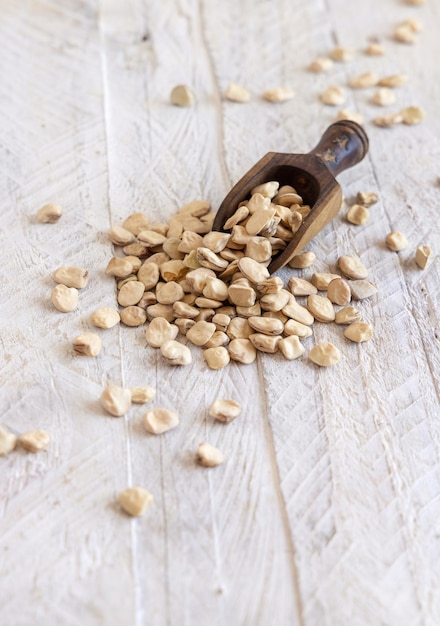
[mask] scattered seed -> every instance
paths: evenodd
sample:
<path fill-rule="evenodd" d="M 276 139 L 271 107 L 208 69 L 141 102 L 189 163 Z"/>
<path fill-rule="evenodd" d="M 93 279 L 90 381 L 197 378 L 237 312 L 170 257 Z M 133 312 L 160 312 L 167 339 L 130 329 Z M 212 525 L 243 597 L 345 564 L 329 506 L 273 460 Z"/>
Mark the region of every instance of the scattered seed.
<path fill-rule="evenodd" d="M 129 388 L 132 403 L 141 404 L 148 403 L 154 398 L 155 394 L 155 390 L 151 387 L 147 386 L 145 387 L 141 387 L 133 387 Z"/>
<path fill-rule="evenodd" d="M 186 335 L 189 340 L 195 345 L 199 346 L 203 346 L 211 339 L 216 329 L 215 323 L 204 321 L 198 321 L 188 330 Z"/>
<path fill-rule="evenodd" d="M 309 354 L 309 358 L 316 364 L 323 367 L 331 366 L 335 364 L 340 361 L 341 355 L 340 350 L 330 342 L 323 342 L 318 344 L 317 344 L 310 350 Z"/>
<path fill-rule="evenodd" d="M 149 411 L 143 416 L 143 423 L 146 430 L 153 434 L 161 434 L 175 428 L 179 423 L 179 418 L 178 414 L 166 408 L 159 407 L 161 408 L 156 408 Z"/>
<path fill-rule="evenodd" d="M 405 74 L 393 74 L 395 75 L 390 75 L 383 78 L 379 80 L 379 86 L 393 88 L 401 86 L 408 82 L 408 76 Z"/>
<path fill-rule="evenodd" d="M 295 277 L 291 277 L 288 283 L 288 287 L 291 293 L 295 296 L 305 296 L 317 294 L 318 288 L 310 282 L 306 280 L 299 278 Z"/>
<path fill-rule="evenodd" d="M 425 119 L 425 111 L 421 107 L 415 106 L 411 106 L 403 109 L 400 113 L 403 123 L 408 125 L 412 125 L 417 124 L 421 122 Z"/>
<path fill-rule="evenodd" d="M 398 231 L 392 231 L 386 236 L 385 241 L 386 245 L 390 250 L 398 252 L 406 248 L 409 244 L 408 240 L 402 232 Z"/>
<path fill-rule="evenodd" d="M 357 195 L 357 202 L 365 207 L 368 207 L 378 202 L 379 197 L 376 193 L 372 192 L 358 192 Z"/>
<path fill-rule="evenodd" d="M 215 467 L 223 463 L 224 459 L 223 453 L 217 448 L 208 443 L 203 443 L 198 446 L 196 457 L 197 462 L 201 465 L 207 467 Z"/>
<path fill-rule="evenodd" d="M 130 275 L 133 271 L 133 265 L 128 261 L 122 258 L 113 257 L 109 262 L 106 268 L 105 273 L 109 275 L 114 276 L 118 278 L 125 278 Z"/>
<path fill-rule="evenodd" d="M 70 267 L 64 266 L 59 268 L 54 272 L 53 277 L 54 281 L 67 287 L 73 287 L 77 289 L 82 288 L 86 286 L 89 280 L 89 275 L 88 271 L 82 268 L 76 267 Z"/>
<path fill-rule="evenodd" d="M 101 403 L 104 409 L 113 416 L 118 417 L 125 415 L 130 410 L 132 401 L 131 398 L 131 394 L 130 390 L 117 385 L 111 384 L 105 388 L 101 395 Z"/>
<path fill-rule="evenodd" d="M 318 73 L 327 72 L 332 68 L 334 64 L 331 58 L 325 57 L 318 57 L 311 62 L 308 69 L 312 72 Z"/>
<path fill-rule="evenodd" d="M 216 370 L 225 367 L 230 361 L 230 357 L 228 351 L 225 347 L 219 346 L 221 347 L 209 348 L 204 351 L 204 357 L 207 363 L 209 368 Z"/>
<path fill-rule="evenodd" d="M 90 319 L 91 324 L 99 328 L 108 329 L 113 327 L 120 322 L 120 317 L 119 313 L 115 309 L 108 307 L 104 307 L 99 309 L 98 309 L 91 314 Z"/>
<path fill-rule="evenodd" d="M 324 296 L 316 295 L 310 295 L 307 299 L 307 308 L 317 321 L 322 322 L 329 322 L 334 321 L 335 317 L 335 313 L 333 305 L 329 298 Z"/>
<path fill-rule="evenodd" d="M 160 349 L 161 353 L 165 360 L 169 365 L 178 366 L 182 366 L 190 364 L 192 361 L 192 357 L 190 349 L 185 345 L 177 341 L 173 340 L 168 340 L 161 344 Z"/>
<path fill-rule="evenodd" d="M 125 512 L 132 516 L 137 517 L 143 515 L 148 508 L 153 504 L 154 500 L 153 495 L 143 488 L 138 486 L 134 487 L 128 488 L 120 493 L 117 498 L 119 504 Z"/>
<path fill-rule="evenodd" d="M 0 456 L 6 455 L 13 450 L 14 450 L 17 444 L 17 439 L 16 435 L 8 430 L 2 426 L 0 426 Z"/>
<path fill-rule="evenodd" d="M 364 279 L 358 280 L 350 280 L 349 284 L 353 300 L 362 300 L 372 296 L 377 293 L 377 289 L 375 285 L 371 282 Z"/>
<path fill-rule="evenodd" d="M 250 95 L 248 91 L 243 87 L 235 83 L 230 83 L 227 88 L 225 92 L 225 98 L 231 101 L 241 103 L 250 101 Z"/>
<path fill-rule="evenodd" d="M 47 204 L 40 208 L 37 213 L 37 221 L 41 223 L 57 223 L 62 214 L 62 211 L 60 205 L 50 203 L 52 204 Z"/>
<path fill-rule="evenodd" d="M 235 419 L 241 412 L 241 405 L 237 402 L 233 400 L 229 399 L 216 399 L 211 405 L 209 411 L 209 415 L 219 421 L 224 423 L 228 423 Z"/>
<path fill-rule="evenodd" d="M 352 59 L 354 55 L 354 51 L 352 48 L 341 46 L 336 46 L 330 53 L 330 57 L 334 60 L 338 62 L 346 62 Z"/>
<path fill-rule="evenodd" d="M 79 294 L 77 289 L 73 288 L 66 287 L 65 285 L 59 284 L 53 290 L 51 294 L 51 300 L 53 304 L 57 310 L 64 313 L 72 311 L 77 307 Z"/>
<path fill-rule="evenodd" d="M 109 238 L 112 243 L 116 245 L 122 246 L 126 246 L 131 244 L 135 242 L 136 238 L 134 234 L 130 231 L 118 225 L 113 225 L 109 232 Z"/>
<path fill-rule="evenodd" d="M 148 219 L 145 215 L 139 212 L 134 213 L 129 215 L 123 222 L 122 227 L 132 233 L 136 236 L 141 232 L 148 229 L 149 224 Z"/>
<path fill-rule="evenodd" d="M 414 30 L 408 23 L 403 23 L 395 28 L 394 33 L 394 39 L 401 43 L 410 44 L 414 44 L 417 40 L 417 36 Z"/>
<path fill-rule="evenodd" d="M 124 307 L 138 304 L 142 297 L 145 291 L 145 286 L 143 282 L 138 281 L 134 280 L 130 280 L 130 281 L 123 285 L 119 291 L 117 299 L 119 304 Z"/>
<path fill-rule="evenodd" d="M 342 306 L 349 304 L 351 297 L 351 290 L 349 285 L 347 281 L 342 278 L 337 278 L 330 282 L 327 291 L 327 298 L 333 303 Z"/>
<path fill-rule="evenodd" d="M 312 329 L 308 326 L 297 321 L 292 319 L 288 319 L 285 323 L 284 328 L 284 334 L 287 336 L 296 335 L 302 339 L 309 337 L 313 334 Z"/>
<path fill-rule="evenodd" d="M 347 221 L 353 224 L 357 225 L 361 225 L 366 223 L 370 218 L 370 213 L 368 209 L 360 204 L 355 204 L 350 207 L 346 215 Z"/>
<path fill-rule="evenodd" d="M 298 269 L 302 269 L 310 267 L 316 259 L 316 254 L 310 251 L 306 251 L 294 256 L 288 264 L 292 268 Z"/>
<path fill-rule="evenodd" d="M 370 56 L 381 56 L 385 54 L 385 49 L 382 44 L 381 44 L 377 42 L 373 42 L 369 44 L 368 45 L 365 50 L 365 54 L 369 55 Z"/>
<path fill-rule="evenodd" d="M 128 306 L 120 311 L 120 318 L 121 322 L 128 326 L 133 327 L 139 326 L 145 323 L 147 318 L 146 311 L 142 308 L 138 306 Z"/>
<path fill-rule="evenodd" d="M 361 321 L 350 323 L 344 331 L 344 336 L 350 340 L 354 342 L 359 343 L 364 342 L 372 338 L 373 334 L 373 328 L 371 324 Z"/>
<path fill-rule="evenodd" d="M 260 333 L 268 335 L 279 335 L 283 332 L 284 328 L 283 323 L 279 319 L 273 318 L 252 316 L 248 318 L 248 322 L 252 329 Z"/>
<path fill-rule="evenodd" d="M 102 340 L 97 334 L 93 333 L 85 333 L 78 336 L 72 342 L 75 353 L 79 354 L 93 357 L 98 355 L 101 349 L 102 345 Z"/>
<path fill-rule="evenodd" d="M 354 322 L 357 322 L 361 320 L 361 315 L 359 310 L 352 306 L 348 306 L 342 309 L 337 312 L 335 316 L 335 320 L 336 324 L 344 325 L 345 324 L 350 324 Z"/>
<path fill-rule="evenodd" d="M 249 364 L 255 361 L 257 353 L 256 349 L 250 340 L 246 338 L 236 338 L 231 340 L 228 346 L 228 351 L 231 359 L 240 363 L 245 364 Z"/>
<path fill-rule="evenodd" d="M 263 98 L 268 101 L 276 103 L 284 102 L 289 100 L 293 98 L 295 94 L 291 89 L 284 87 L 278 87 L 273 89 L 265 91 L 263 94 Z"/>
<path fill-rule="evenodd" d="M 51 437 L 49 433 L 43 430 L 33 430 L 20 435 L 19 440 L 20 445 L 28 451 L 35 453 L 37 452 L 46 450 L 51 440 Z"/>
<path fill-rule="evenodd" d="M 388 128 L 396 125 L 402 123 L 403 119 L 402 115 L 399 113 L 390 114 L 383 116 L 379 116 L 373 119 L 373 123 L 377 126 L 384 128 Z"/>
<path fill-rule="evenodd" d="M 371 87 L 377 85 L 379 81 L 379 76 L 374 72 L 369 71 L 351 78 L 349 81 L 349 86 L 355 89 L 361 89 Z"/>
<path fill-rule="evenodd" d="M 357 280 L 366 278 L 368 274 L 368 269 L 362 264 L 360 260 L 350 255 L 341 256 L 338 260 L 338 265 L 342 273 L 349 278 Z"/>
<path fill-rule="evenodd" d="M 160 348 L 165 342 L 176 339 L 179 328 L 173 324 L 170 324 L 164 317 L 157 317 L 152 319 L 146 330 L 146 340 L 149 346 L 156 348 Z"/>
<path fill-rule="evenodd" d="M 193 105 L 195 100 L 194 94 L 188 86 L 184 85 L 178 85 L 173 88 L 170 96 L 170 100 L 172 104 L 180 107 L 189 107 Z"/>
<path fill-rule="evenodd" d="M 279 350 L 287 360 L 293 360 L 299 357 L 304 354 L 305 350 L 304 346 L 300 342 L 298 335 L 292 335 L 287 337 L 280 340 L 278 346 Z"/>
<path fill-rule="evenodd" d="M 340 106 L 345 102 L 346 98 L 346 93 L 344 89 L 338 86 L 330 86 L 320 95 L 320 99 L 324 104 L 334 106 Z"/>
<path fill-rule="evenodd" d="M 415 259 L 416 263 L 421 270 L 425 269 L 431 255 L 431 248 L 427 245 L 422 245 L 417 247 Z"/>
<path fill-rule="evenodd" d="M 379 106 L 388 106 L 395 103 L 396 99 L 394 92 L 390 89 L 386 87 L 381 87 L 375 91 L 372 97 L 372 102 Z"/>

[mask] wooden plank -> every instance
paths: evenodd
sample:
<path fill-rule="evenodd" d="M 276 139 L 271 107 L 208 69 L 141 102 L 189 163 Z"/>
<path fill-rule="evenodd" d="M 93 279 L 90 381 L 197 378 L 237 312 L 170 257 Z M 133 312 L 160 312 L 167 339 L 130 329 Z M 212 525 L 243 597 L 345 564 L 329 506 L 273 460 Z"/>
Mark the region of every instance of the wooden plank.
<path fill-rule="evenodd" d="M 0 459 L 2 584 L 0 594 L 1 620 L 3 624 L 58 623 L 135 623 L 130 522 L 111 505 L 119 488 L 127 482 L 127 456 L 123 421 L 103 417 L 98 399 L 107 378 L 120 381 L 120 362 L 117 330 L 103 333 L 104 347 L 102 356 L 94 360 L 72 355 L 70 343 L 74 336 L 89 328 L 87 318 L 92 309 L 115 300 L 112 280 L 101 280 L 108 247 L 97 235 L 97 230 L 108 226 L 106 141 L 103 122 L 99 34 L 94 5 L 81 3 L 36 2 L 28 3 L 3 2 L 0 26 L 2 45 L 1 66 L 2 152 L 1 201 L 3 209 L 0 242 L 2 253 L 2 288 L 1 317 L 2 366 L 1 421 L 19 432 L 41 427 L 52 433 L 53 441 L 46 452 L 33 455 L 20 450 Z M 81 292 L 78 310 L 65 315 L 54 310 L 49 301 L 53 271 L 62 264 L 86 266 L 91 272 L 90 285 Z M 65 212 L 57 225 L 36 224 L 35 211 L 47 201 L 59 201 Z"/>

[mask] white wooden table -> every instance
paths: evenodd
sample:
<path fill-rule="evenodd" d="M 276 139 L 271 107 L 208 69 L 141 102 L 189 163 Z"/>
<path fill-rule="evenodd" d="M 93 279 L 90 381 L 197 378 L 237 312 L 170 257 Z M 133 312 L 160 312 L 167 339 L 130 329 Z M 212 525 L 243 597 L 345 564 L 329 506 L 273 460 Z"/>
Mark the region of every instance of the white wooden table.
<path fill-rule="evenodd" d="M 188 0 L 28 0 L 2 0 L 0 20 L 1 202 L 0 208 L 1 422 L 20 432 L 39 426 L 54 436 L 48 451 L 34 455 L 18 450 L 0 459 L 0 622 L 3 626 L 94 625 L 409 626 L 440 624 L 440 557 L 439 254 L 424 272 L 413 261 L 416 246 L 428 243 L 436 254 L 440 250 L 439 36 L 440 2 L 433 0 L 417 9 L 396 0 L 276 0 L 215 2 Z M 191 368 L 169 368 L 145 345 L 144 329 L 117 328 L 101 332 L 105 346 L 97 360 L 72 355 L 71 338 L 89 328 L 88 315 L 97 307 L 115 304 L 114 281 L 103 272 L 112 252 L 105 232 L 132 211 L 145 211 L 153 220 L 165 221 L 183 204 L 195 198 L 209 199 L 215 208 L 232 184 L 267 151 L 306 152 L 337 113 L 319 102 L 318 95 L 329 84 L 345 85 L 349 77 L 371 69 L 383 75 L 404 71 L 411 77 L 391 111 L 412 104 L 424 106 L 428 117 L 421 126 L 380 129 L 370 123 L 382 111 L 367 102 L 373 91 L 349 91 L 348 108 L 364 113 L 371 144 L 368 158 L 340 178 L 350 203 L 358 190 L 380 193 L 369 224 L 356 228 L 339 216 L 310 244 L 318 259 L 311 271 L 332 271 L 340 254 L 359 254 L 380 292 L 361 306 L 365 318 L 375 326 L 375 338 L 361 347 L 344 340 L 340 327 L 316 323 L 313 341 L 332 340 L 344 355 L 338 366 L 321 371 L 305 358 L 290 363 L 268 354 L 245 368 L 233 364 L 219 372 L 207 371 L 198 348 Z M 147 384 L 157 388 L 156 404 L 178 408 L 181 426 L 162 437 L 147 436 L 141 424 L 144 407 L 134 408 L 126 418 L 110 419 L 98 404 L 102 388 L 110 382 L 129 386 Z M 62 264 L 86 266 L 93 275 L 76 311 L 64 316 L 50 306 L 51 273 Z M 114 504 L 117 493 L 131 484 L 142 484 L 155 495 L 155 505 L 143 519 L 131 520 Z M 313 57 L 327 53 L 337 42 L 359 51 L 352 63 L 337 64 L 329 75 L 314 75 L 304 70 Z M 243 416 L 227 426 L 211 422 L 206 409 L 216 396 L 231 396 L 243 403 Z M 195 466 L 194 451 L 203 439 L 223 449 L 227 462 L 213 471 Z M 396 43 L 390 38 L 395 24 L 415 15 L 425 24 L 414 47 Z M 169 105 L 169 91 L 176 83 L 189 83 L 197 95 L 197 106 L 183 110 Z M 36 224 L 35 211 L 48 201 L 59 201 L 65 211 L 58 225 Z M 230 80 L 247 86 L 254 96 L 246 106 L 223 101 L 221 95 Z M 262 91 L 281 84 L 294 88 L 297 97 L 281 106 L 261 100 Z M 392 229 L 403 230 L 411 245 L 398 255 L 385 249 L 384 236 Z M 385 44 L 385 57 L 368 57 L 360 52 L 374 35 Z"/>

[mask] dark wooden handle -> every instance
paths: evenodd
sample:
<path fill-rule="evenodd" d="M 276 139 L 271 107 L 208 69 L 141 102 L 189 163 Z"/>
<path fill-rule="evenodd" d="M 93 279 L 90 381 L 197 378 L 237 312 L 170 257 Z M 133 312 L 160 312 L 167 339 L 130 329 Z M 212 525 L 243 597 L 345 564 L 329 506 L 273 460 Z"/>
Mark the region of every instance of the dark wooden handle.
<path fill-rule="evenodd" d="M 309 153 L 317 156 L 322 159 L 327 167 L 335 177 L 343 171 L 355 165 L 361 161 L 367 153 L 369 144 L 368 138 L 363 128 L 355 122 L 348 120 L 343 120 L 330 125 L 324 133 L 316 147 Z"/>

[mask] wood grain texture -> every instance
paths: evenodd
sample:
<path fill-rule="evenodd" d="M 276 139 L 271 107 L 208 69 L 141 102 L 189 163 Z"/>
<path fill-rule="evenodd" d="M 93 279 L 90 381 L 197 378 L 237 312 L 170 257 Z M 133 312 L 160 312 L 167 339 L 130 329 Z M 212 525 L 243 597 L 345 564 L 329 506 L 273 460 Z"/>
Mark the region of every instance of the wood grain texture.
<path fill-rule="evenodd" d="M 0 109 L 2 116 L 0 204 L 1 422 L 20 432 L 38 425 L 52 432 L 53 442 L 46 453 L 32 455 L 19 451 L 0 459 L 0 541 L 1 553 L 0 622 L 6 626 L 39 624 L 142 625 L 363 626 L 436 626 L 440 621 L 439 476 L 439 251 L 440 245 L 438 168 L 440 124 L 435 107 L 440 98 L 437 74 L 439 4 L 432 2 L 417 10 L 394 0 L 379 1 L 227 0 L 217 5 L 201 0 L 114 0 L 17 3 L 5 0 L 0 21 Z M 361 347 L 345 340 L 340 327 L 318 323 L 305 348 L 322 339 L 339 345 L 344 356 L 337 367 L 321 371 L 305 358 L 288 363 L 279 356 L 265 355 L 252 365 L 207 372 L 199 349 L 192 347 L 193 366 L 180 369 L 164 365 L 156 352 L 146 346 L 143 327 L 100 331 L 105 346 L 97 360 L 72 355 L 70 339 L 89 328 L 88 316 L 96 307 L 115 304 L 114 282 L 103 273 L 112 251 L 105 232 L 133 211 L 145 211 L 153 221 L 165 222 L 180 206 L 195 198 L 208 198 L 216 208 L 231 186 L 267 151 L 306 153 L 336 116 L 334 110 L 319 103 L 319 92 L 369 69 L 383 75 L 406 71 L 411 81 L 396 92 L 399 106 L 421 104 L 428 113 L 424 125 L 383 130 L 366 123 L 371 145 L 368 159 L 340 177 L 348 203 L 360 189 L 380 193 L 369 223 L 357 228 L 338 216 L 309 246 L 318 255 L 315 266 L 298 274 L 307 278 L 314 271 L 335 271 L 338 255 L 356 253 L 380 289 L 377 297 L 359 304 L 365 318 L 374 324 L 376 338 Z M 105 417 L 97 399 L 108 382 L 130 386 L 146 384 L 156 387 L 155 405 L 178 408 L 181 426 L 160 438 L 146 434 L 141 422 L 145 407 L 135 406 L 125 419 Z M 87 266 L 93 275 L 76 311 L 65 316 L 50 307 L 51 272 L 62 264 Z M 145 518 L 130 521 L 114 504 L 116 493 L 131 484 L 142 484 L 154 494 L 156 502 Z M 359 50 L 351 64 L 337 64 L 329 75 L 313 75 L 304 70 L 313 57 L 327 53 L 337 43 Z M 242 403 L 243 415 L 229 425 L 212 422 L 207 408 L 216 397 L 233 397 Z M 425 27 L 414 47 L 391 41 L 393 26 L 410 16 L 420 16 Z M 220 447 L 227 461 L 212 471 L 194 465 L 194 453 L 202 440 Z M 177 83 L 190 84 L 198 99 L 193 109 L 170 107 L 168 94 Z M 372 90 L 349 91 L 347 107 L 362 112 L 368 120 L 383 112 L 369 103 Z M 34 212 L 47 201 L 60 201 L 65 213 L 57 225 L 37 225 Z M 253 97 L 246 106 L 222 100 L 222 94 L 230 80 L 247 86 Z M 258 95 L 281 84 L 294 88 L 297 97 L 282 105 L 267 104 Z M 388 251 L 382 241 L 392 228 L 405 232 L 411 245 L 399 254 Z M 435 258 L 423 273 L 413 263 L 415 248 L 424 242 L 432 246 Z M 371 59 L 360 52 L 372 35 L 384 41 L 386 56 Z"/>

